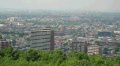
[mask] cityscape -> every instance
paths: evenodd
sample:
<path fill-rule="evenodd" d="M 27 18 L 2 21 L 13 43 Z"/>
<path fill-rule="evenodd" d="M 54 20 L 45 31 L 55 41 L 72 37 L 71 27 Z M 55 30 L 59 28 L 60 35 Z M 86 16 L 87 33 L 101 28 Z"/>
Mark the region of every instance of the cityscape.
<path fill-rule="evenodd" d="M 4 14 L 0 16 L 1 17 L 0 21 L 1 21 L 0 27 L 1 35 L 1 41 L 6 42 L 10 42 L 6 45 L 2 45 L 1 43 L 1 49 L 2 49 L 11 45 L 14 49 L 23 50 L 27 50 L 30 48 L 34 48 L 34 50 L 36 46 L 36 51 L 37 50 L 41 50 L 40 49 L 46 51 L 50 51 L 50 46 L 53 45 L 51 49 L 54 50 L 61 48 L 63 52 L 67 53 L 75 50 L 86 53 L 91 54 L 95 53 L 96 54 L 108 57 L 112 57 L 114 55 L 118 55 L 120 46 L 120 21 L 119 17 L 120 17 L 119 13 L 109 12 L 111 13 L 101 12 L 91 12 L 85 11 L 87 12 L 75 11 L 51 11 L 52 10 L 48 11 L 41 10 L 41 12 L 28 10 L 20 12 L 16 11 L 6 11 L 2 10 L 1 13 Z M 2 38 L 5 39 L 7 40 L 5 41 L 3 41 Z M 36 14 L 36 15 L 34 14 L 35 12 Z M 38 46 L 39 49 L 37 49 Z M 27 15 L 26 13 L 27 11 Z M 42 12 L 42 16 L 41 14 Z"/>
<path fill-rule="evenodd" d="M 115 9 L 110 10 L 110 8 L 106 10 L 107 9 L 104 10 L 96 8 L 90 9 L 87 6 L 88 9 L 72 9 L 65 7 L 64 8 L 60 7 L 56 9 L 58 7 L 53 6 L 55 7 L 47 6 L 49 7 L 43 6 L 46 8 L 44 9 L 37 9 L 33 7 L 27 9 L 26 7 L 24 8 L 16 8 L 14 5 L 14 8 L 0 8 L 0 66 L 52 66 L 120 66 L 120 11 Z M 65 5 L 64 2 L 63 5 Z M 53 9 L 50 8 L 55 8 Z"/>

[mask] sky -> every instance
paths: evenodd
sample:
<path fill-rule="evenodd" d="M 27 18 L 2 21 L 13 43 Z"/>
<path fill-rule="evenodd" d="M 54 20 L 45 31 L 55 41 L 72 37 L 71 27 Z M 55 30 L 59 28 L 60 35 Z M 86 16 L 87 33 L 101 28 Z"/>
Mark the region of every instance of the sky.
<path fill-rule="evenodd" d="M 120 0 L 0 0 L 0 8 L 16 8 L 20 9 L 18 8 L 22 9 L 20 8 L 27 9 L 73 9 L 88 10 L 108 10 L 112 11 L 119 10 L 120 12 L 120 3 L 119 5 L 120 1 Z"/>

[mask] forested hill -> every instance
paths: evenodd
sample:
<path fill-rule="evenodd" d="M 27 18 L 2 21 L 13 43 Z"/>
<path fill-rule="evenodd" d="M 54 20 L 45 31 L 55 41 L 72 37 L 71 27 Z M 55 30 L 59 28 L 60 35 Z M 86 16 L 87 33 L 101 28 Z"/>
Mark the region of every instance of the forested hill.
<path fill-rule="evenodd" d="M 12 49 L 14 48 L 10 47 L 5 49 L 0 49 L 0 66 L 120 66 L 120 56 L 115 56 L 111 58 L 107 58 L 103 56 L 95 55 L 96 54 L 88 56 L 86 53 L 74 51 L 75 52 L 71 52 L 67 54 L 62 52 L 61 49 L 57 49 L 56 51 L 45 52 L 43 51 L 30 49 L 27 51 L 22 51 L 14 50 Z"/>

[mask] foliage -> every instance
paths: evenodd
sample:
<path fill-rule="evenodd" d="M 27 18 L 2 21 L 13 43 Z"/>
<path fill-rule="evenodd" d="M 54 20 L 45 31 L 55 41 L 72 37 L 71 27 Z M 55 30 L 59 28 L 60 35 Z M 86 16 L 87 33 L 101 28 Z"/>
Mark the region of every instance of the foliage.
<path fill-rule="evenodd" d="M 13 50 L 13 48 L 12 47 L 8 47 L 10 48 L 0 49 L 0 66 L 120 66 L 120 56 L 115 56 L 111 58 L 106 58 L 105 56 L 95 55 L 95 54 L 87 56 L 89 55 L 83 52 L 73 51 L 74 52 L 65 53 L 61 51 L 63 50 L 59 49 L 55 50 L 56 51 L 51 51 L 47 52 L 39 50 L 35 50 L 31 48 L 27 51 L 23 51 Z"/>
<path fill-rule="evenodd" d="M 16 39 L 13 39 L 12 42 L 13 45 L 17 44 L 16 43 Z"/>
<path fill-rule="evenodd" d="M 27 41 L 30 41 L 30 38 L 26 38 Z"/>
<path fill-rule="evenodd" d="M 108 48 L 104 48 L 104 49 L 103 53 L 106 54 L 108 54 Z"/>
<path fill-rule="evenodd" d="M 119 47 L 116 47 L 115 50 L 115 52 L 118 52 L 119 51 Z"/>

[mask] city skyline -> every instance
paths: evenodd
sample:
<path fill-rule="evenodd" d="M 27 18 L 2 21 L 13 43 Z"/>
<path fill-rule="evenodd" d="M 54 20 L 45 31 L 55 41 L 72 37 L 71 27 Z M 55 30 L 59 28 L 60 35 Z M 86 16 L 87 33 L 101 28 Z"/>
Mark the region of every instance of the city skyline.
<path fill-rule="evenodd" d="M 118 7 L 120 6 L 119 2 L 120 2 L 119 0 L 9 0 L 11 1 L 4 0 L 0 0 L 0 8 L 10 8 L 25 9 L 73 9 L 88 10 L 94 10 L 109 11 L 120 11 L 120 9 Z"/>

